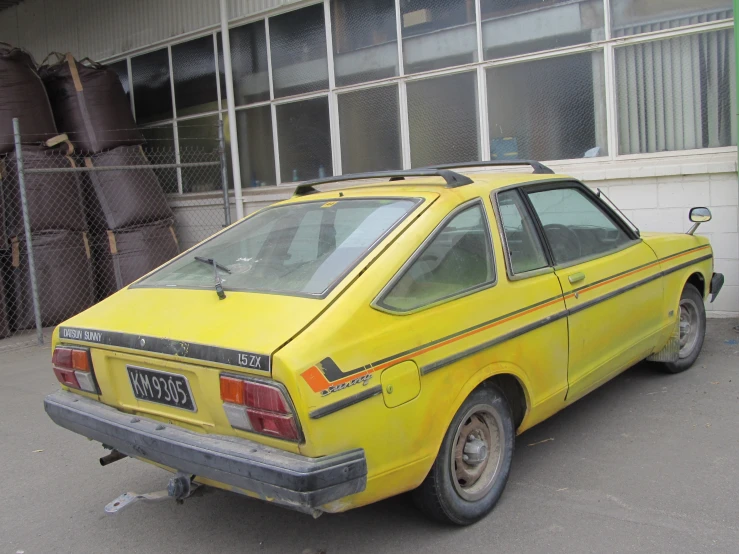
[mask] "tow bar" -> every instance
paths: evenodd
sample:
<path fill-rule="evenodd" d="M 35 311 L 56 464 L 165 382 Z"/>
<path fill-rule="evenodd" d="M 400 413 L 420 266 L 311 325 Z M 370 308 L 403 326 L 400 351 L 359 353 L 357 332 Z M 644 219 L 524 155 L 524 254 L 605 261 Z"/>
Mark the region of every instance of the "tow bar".
<path fill-rule="evenodd" d="M 109 514 L 115 514 L 139 501 L 152 502 L 158 502 L 173 499 L 180 504 L 192 495 L 202 486 L 192 481 L 196 476 L 178 472 L 175 476 L 170 479 L 166 490 L 156 491 L 142 494 L 131 492 L 124 493 L 105 506 L 105 512 Z"/>

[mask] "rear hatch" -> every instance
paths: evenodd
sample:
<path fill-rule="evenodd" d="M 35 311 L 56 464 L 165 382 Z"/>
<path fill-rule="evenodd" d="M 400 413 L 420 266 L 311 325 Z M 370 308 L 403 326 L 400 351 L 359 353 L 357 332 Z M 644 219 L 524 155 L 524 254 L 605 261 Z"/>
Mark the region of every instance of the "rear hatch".
<path fill-rule="evenodd" d="M 372 218 L 341 216 L 341 204 L 356 199 L 370 200 L 370 193 L 356 193 L 339 201 L 318 197 L 300 218 L 300 224 L 313 217 L 311 226 L 303 231 L 282 228 L 271 222 L 267 238 L 255 238 L 260 255 L 270 256 L 268 270 L 285 261 L 274 253 L 283 250 L 293 252 L 287 257 L 292 265 L 275 273 L 277 279 L 260 281 L 261 275 L 247 267 L 240 282 L 243 264 L 254 264 L 249 242 L 236 236 L 225 241 L 241 223 L 190 251 L 157 272 L 58 326 L 53 342 L 89 346 L 101 401 L 124 411 L 170 422 L 198 431 L 222 434 L 241 434 L 230 426 L 223 408 L 220 391 L 220 374 L 225 373 L 273 378 L 272 355 L 325 310 L 438 195 L 414 192 L 405 217 L 393 222 L 394 215 L 380 209 L 380 227 L 370 229 L 368 234 L 379 233 L 370 244 L 351 229 L 368 231 L 362 222 Z M 141 381 L 149 377 L 148 387 L 166 388 L 174 401 L 165 403 L 143 400 L 136 387 L 146 388 Z M 301 286 L 303 290 L 248 291 L 239 285 L 243 282 L 255 286 Z M 226 298 L 220 299 L 214 283 L 222 278 Z M 316 208 L 337 211 L 333 217 L 316 215 Z M 325 244 L 329 238 L 334 243 L 324 252 L 310 240 Z M 337 263 L 344 268 L 338 272 L 325 269 Z M 195 256 L 217 263 L 194 262 Z M 186 389 L 188 400 L 177 403 Z M 323 226 L 328 219 L 331 223 L 330 234 Z M 281 367 L 274 376 L 280 381 L 280 371 L 290 370 Z M 270 221 L 281 212 L 272 212 Z M 276 247 L 269 242 L 274 234 Z M 387 196 L 380 201 L 387 207 Z M 316 226 L 316 217 L 324 223 Z"/>
<path fill-rule="evenodd" d="M 329 300 L 249 293 L 231 293 L 221 302 L 214 291 L 134 288 L 120 293 L 61 325 L 58 330 L 60 343 L 91 345 L 93 367 L 101 393 L 99 400 L 118 409 L 182 424 L 195 430 L 222 433 L 232 432 L 222 409 L 219 378 L 221 372 L 271 377 L 270 355 L 321 312 Z M 171 396 L 177 396 L 176 376 L 184 377 L 193 402 L 192 406 L 174 406 L 137 399 L 129 368 L 160 372 L 165 384 L 173 374 L 175 386 Z"/>

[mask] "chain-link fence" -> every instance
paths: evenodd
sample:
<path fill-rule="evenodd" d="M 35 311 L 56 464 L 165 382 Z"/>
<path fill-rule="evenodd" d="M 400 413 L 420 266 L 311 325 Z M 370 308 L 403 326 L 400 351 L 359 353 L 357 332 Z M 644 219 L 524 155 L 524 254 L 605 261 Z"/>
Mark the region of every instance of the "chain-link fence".
<path fill-rule="evenodd" d="M 109 296 L 231 222 L 223 128 L 203 130 L 193 145 L 181 142 L 178 150 L 154 139 L 142 144 L 125 145 L 92 154 L 78 154 L 65 134 L 40 144 L 23 135 L 16 122 L 15 149 L 0 156 L 0 339 L 0 349 L 44 341 L 54 326 Z M 183 194 L 184 190 L 200 192 Z"/>

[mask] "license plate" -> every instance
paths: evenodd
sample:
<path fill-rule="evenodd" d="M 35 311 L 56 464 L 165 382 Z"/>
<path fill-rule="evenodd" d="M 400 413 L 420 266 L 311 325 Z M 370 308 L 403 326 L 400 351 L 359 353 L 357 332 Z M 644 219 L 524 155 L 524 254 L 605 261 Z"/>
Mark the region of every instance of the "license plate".
<path fill-rule="evenodd" d="M 160 371 L 156 371 L 127 365 L 128 374 L 134 395 L 138 399 L 179 408 L 195 412 L 196 408 L 188 380 L 184 376 Z"/>

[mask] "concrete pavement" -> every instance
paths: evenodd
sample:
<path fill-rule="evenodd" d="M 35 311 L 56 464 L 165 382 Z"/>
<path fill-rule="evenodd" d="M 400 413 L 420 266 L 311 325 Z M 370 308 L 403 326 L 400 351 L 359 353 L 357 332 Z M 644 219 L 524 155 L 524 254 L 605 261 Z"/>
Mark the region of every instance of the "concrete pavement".
<path fill-rule="evenodd" d="M 521 553 L 571 554 L 599 552 L 699 553 L 739 553 L 739 334 L 734 328 L 739 320 L 709 320 L 707 341 L 696 366 L 681 375 L 664 375 L 643 364 L 631 369 L 571 407 L 519 437 L 510 482 L 493 514 L 467 529 L 446 528 L 424 520 L 405 496 L 339 515 L 325 515 L 316 520 L 250 499 L 218 491 L 183 503 L 140 504 L 112 517 L 103 512 L 104 505 L 125 491 L 148 492 L 165 488 L 169 473 L 128 458 L 103 469 L 98 462 L 103 447 L 55 426 L 43 412 L 42 397 L 58 388 L 44 348 L 0 352 L 0 462 L 4 485 L 0 502 L 0 553 L 204 553 L 208 552 L 311 553 Z"/>

